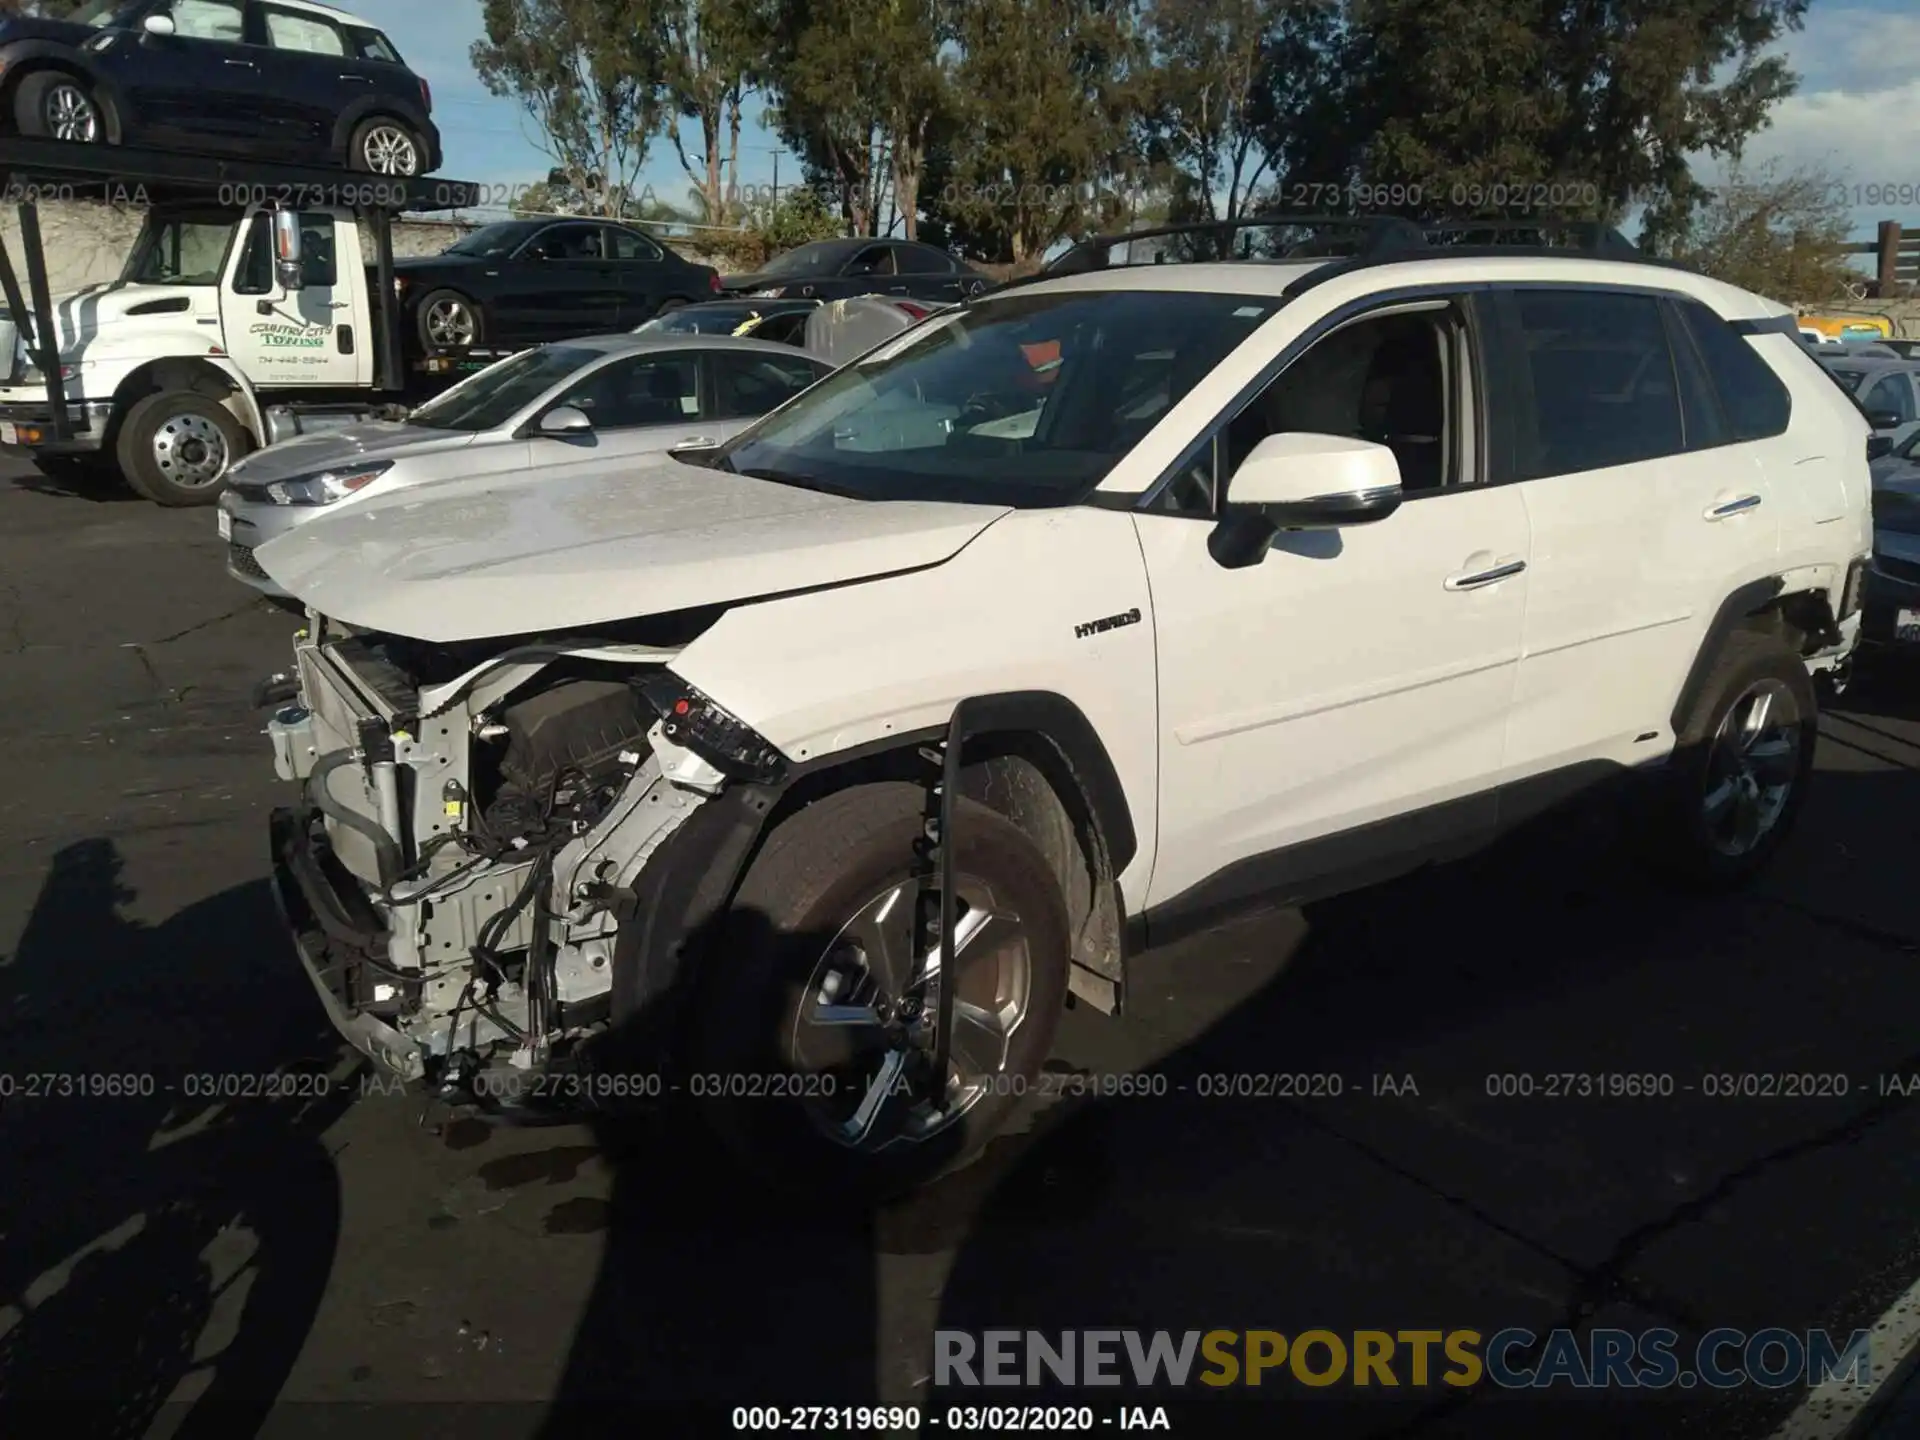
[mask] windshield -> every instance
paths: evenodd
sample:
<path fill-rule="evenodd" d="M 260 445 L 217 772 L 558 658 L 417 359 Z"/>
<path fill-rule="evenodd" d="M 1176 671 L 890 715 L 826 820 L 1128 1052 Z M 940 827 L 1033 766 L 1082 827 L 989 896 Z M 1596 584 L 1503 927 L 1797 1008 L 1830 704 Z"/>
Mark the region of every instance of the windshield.
<path fill-rule="evenodd" d="M 960 501 L 1031 507 L 1067 505 L 1082 500 L 1189 390 L 1278 309 L 1278 300 L 1195 293 L 1116 290 L 1007 295 L 950 311 L 840 370 L 724 447 L 715 462 L 736 472 L 858 498 Z"/>
<path fill-rule="evenodd" d="M 576 371 L 602 357 L 600 351 L 557 345 L 529 351 L 507 358 L 458 384 L 410 414 L 406 423 L 427 428 L 479 432 L 498 428 Z"/>
<path fill-rule="evenodd" d="M 839 242 L 826 241 L 803 245 L 774 258 L 762 267 L 760 273 L 771 276 L 781 275 L 792 276 L 825 274 L 835 269 L 847 252 L 847 247 Z"/>
<path fill-rule="evenodd" d="M 156 216 L 150 219 L 133 251 L 122 278 L 129 283 L 217 286 L 235 223 L 229 218 L 185 216 L 164 217 Z"/>
<path fill-rule="evenodd" d="M 1862 370 L 1853 368 L 1830 365 L 1826 367 L 1832 375 L 1850 389 L 1855 388 L 1866 378 L 1866 372 Z"/>
<path fill-rule="evenodd" d="M 546 222 L 499 222 L 481 228 L 448 246 L 442 254 L 494 257 L 508 255 Z"/>

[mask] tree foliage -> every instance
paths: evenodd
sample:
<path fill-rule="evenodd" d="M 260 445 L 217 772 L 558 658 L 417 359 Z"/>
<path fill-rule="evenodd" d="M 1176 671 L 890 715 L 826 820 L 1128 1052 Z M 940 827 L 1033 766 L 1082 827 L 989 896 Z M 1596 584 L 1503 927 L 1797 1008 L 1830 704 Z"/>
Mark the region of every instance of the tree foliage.
<path fill-rule="evenodd" d="M 1850 217 L 1844 187 L 1817 166 L 1788 169 L 1774 163 L 1748 171 L 1736 162 L 1720 183 L 1709 189 L 1684 232 L 1665 245 L 1666 252 L 1734 285 L 1777 299 L 1812 302 L 1836 299 L 1844 294 L 1848 281 L 1860 279 L 1847 260 Z"/>
<path fill-rule="evenodd" d="M 652 0 L 645 32 L 658 37 L 658 70 L 663 128 L 685 172 L 694 185 L 707 225 L 727 225 L 738 209 L 738 160 L 745 105 L 755 91 L 754 76 L 767 39 L 765 13 L 748 0 Z M 681 120 L 695 121 L 699 132 L 699 152 L 691 156 L 681 137 Z"/>
<path fill-rule="evenodd" d="M 662 115 L 663 56 L 647 26 L 654 12 L 650 0 L 483 0 L 485 38 L 472 46 L 471 59 L 479 76 L 493 94 L 518 100 L 534 122 L 537 138 L 575 192 L 590 197 L 591 213 L 614 214 L 621 195 L 631 193 Z"/>

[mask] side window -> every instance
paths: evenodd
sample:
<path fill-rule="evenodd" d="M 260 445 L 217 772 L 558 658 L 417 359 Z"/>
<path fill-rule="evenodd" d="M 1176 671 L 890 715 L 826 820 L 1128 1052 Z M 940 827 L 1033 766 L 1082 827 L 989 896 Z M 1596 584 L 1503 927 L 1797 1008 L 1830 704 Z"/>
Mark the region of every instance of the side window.
<path fill-rule="evenodd" d="M 749 331 L 753 338 L 797 346 L 804 346 L 807 324 L 813 312 L 809 309 L 767 317 Z"/>
<path fill-rule="evenodd" d="M 355 56 L 362 60 L 396 64 L 402 63 L 396 50 L 380 31 L 354 26 L 350 31 Z"/>
<path fill-rule="evenodd" d="M 1862 398 L 1862 404 L 1870 415 L 1881 411 L 1891 412 L 1898 416 L 1898 423 L 1905 424 L 1916 419 L 1914 396 L 1911 382 L 1905 373 L 1888 373 L 1872 385 Z"/>
<path fill-rule="evenodd" d="M 1690 300 L 1675 300 L 1674 304 L 1713 380 L 1724 414 L 1735 438 L 1744 442 L 1784 434 L 1791 416 L 1790 393 L 1772 369 L 1732 327 L 1704 305 Z"/>
<path fill-rule="evenodd" d="M 273 266 L 272 215 L 261 211 L 249 222 L 244 249 L 234 277 L 234 292 L 244 295 L 270 295 L 278 288 Z M 301 215 L 303 284 L 314 289 L 331 288 L 338 283 L 337 260 L 334 244 L 334 224 L 331 216 L 323 212 Z"/>
<path fill-rule="evenodd" d="M 608 227 L 605 231 L 607 253 L 613 260 L 626 261 L 654 262 L 663 258 L 663 252 L 651 239 L 637 232 L 615 227 Z"/>
<path fill-rule="evenodd" d="M 719 418 L 757 417 L 805 390 L 830 371 L 830 367 L 818 365 L 801 356 L 789 358 L 758 354 L 721 353 L 713 356 L 718 383 Z"/>
<path fill-rule="evenodd" d="M 869 247 L 858 254 L 846 267 L 843 273 L 849 277 L 881 276 L 895 274 L 892 248 L 883 245 Z"/>
<path fill-rule="evenodd" d="M 601 227 L 589 225 L 557 225 L 547 229 L 530 241 L 525 253 L 527 258 L 564 261 L 598 260 L 602 258 Z"/>
<path fill-rule="evenodd" d="M 953 266 L 948 257 L 930 247 L 913 244 L 905 244 L 898 247 L 894 251 L 898 272 L 902 274 L 952 274 Z"/>
<path fill-rule="evenodd" d="M 609 363 L 580 380 L 555 403 L 581 409 L 599 430 L 673 424 L 699 417 L 698 361 L 689 355 L 635 357 Z"/>
<path fill-rule="evenodd" d="M 1531 413 L 1522 415 L 1514 478 L 1524 479 L 1597 470 L 1681 453 L 1686 446 L 1674 364 L 1657 298 L 1600 291 L 1519 290 L 1510 295 L 1521 364 L 1532 391 Z"/>
<path fill-rule="evenodd" d="M 1459 481 L 1453 418 L 1458 406 L 1451 362 L 1462 320 L 1453 305 L 1362 319 L 1343 326 L 1315 342 L 1230 421 L 1225 431 L 1221 473 L 1230 491 L 1232 474 L 1263 438 L 1281 433 L 1317 433 L 1359 438 L 1385 445 L 1394 452 L 1408 494 L 1436 491 Z"/>
<path fill-rule="evenodd" d="M 170 14 L 179 37 L 241 43 L 244 37 L 244 12 L 242 0 L 173 0 Z"/>
<path fill-rule="evenodd" d="M 328 19 L 314 14 L 289 11 L 269 6 L 264 11 L 269 42 L 273 48 L 328 56 L 345 57 L 350 53 L 343 32 Z"/>

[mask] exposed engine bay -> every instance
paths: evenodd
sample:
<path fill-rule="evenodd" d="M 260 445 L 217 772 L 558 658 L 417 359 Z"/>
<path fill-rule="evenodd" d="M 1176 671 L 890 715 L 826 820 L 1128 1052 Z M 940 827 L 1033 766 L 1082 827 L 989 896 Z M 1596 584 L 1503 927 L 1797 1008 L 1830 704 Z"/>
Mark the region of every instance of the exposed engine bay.
<path fill-rule="evenodd" d="M 296 926 L 307 967 L 342 1032 L 391 1072 L 469 1094 L 489 1070 L 544 1070 L 608 1023 L 620 900 L 661 844 L 731 779 L 775 773 L 783 758 L 666 668 L 681 646 L 621 640 L 525 643 L 476 658 L 466 650 L 337 630 L 318 618 L 295 639 L 297 674 L 277 677 L 266 701 L 293 699 L 268 724 L 280 777 L 304 783 L 307 803 L 278 817 L 283 901 L 313 913 Z"/>

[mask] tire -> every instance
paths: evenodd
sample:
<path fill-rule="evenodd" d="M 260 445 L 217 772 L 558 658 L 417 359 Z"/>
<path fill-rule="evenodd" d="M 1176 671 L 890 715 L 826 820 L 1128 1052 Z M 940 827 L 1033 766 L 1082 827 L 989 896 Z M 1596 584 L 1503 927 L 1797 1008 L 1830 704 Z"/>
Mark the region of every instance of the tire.
<path fill-rule="evenodd" d="M 1744 629 L 1729 637 L 1703 683 L 1654 798 L 1645 853 L 1664 877 L 1697 890 L 1725 890 L 1746 883 L 1766 867 L 1791 831 L 1806 797 L 1814 759 L 1818 710 L 1815 688 L 1801 657 L 1778 636 Z M 1750 748 L 1742 748 L 1735 733 L 1762 693 L 1768 696 L 1767 729 Z M 1760 827 L 1752 837 L 1728 827 L 1744 817 Z M 1721 808 L 1709 808 L 1715 796 Z"/>
<path fill-rule="evenodd" d="M 375 116 L 361 122 L 353 131 L 347 151 L 347 169 L 399 178 L 419 177 L 426 172 L 428 151 L 422 139 L 409 125 L 389 117 Z"/>
<path fill-rule="evenodd" d="M 829 1126 L 848 1117 L 882 1065 L 878 1048 L 837 1067 L 818 1063 L 816 1044 L 859 1050 L 879 1042 L 879 1032 L 866 1027 L 827 1031 L 803 1022 L 826 992 L 821 970 L 836 955 L 842 927 L 858 914 L 890 915 L 884 897 L 904 885 L 892 910 L 900 942 L 911 942 L 913 843 L 922 833 L 924 796 L 917 786 L 892 782 L 856 786 L 821 799 L 779 825 L 747 871 L 717 945 L 710 950 L 692 1038 L 688 1089 L 731 1155 L 751 1172 L 784 1188 L 875 1198 L 909 1189 L 971 1161 L 1017 1108 L 1050 1051 L 1066 998 L 1071 934 L 1058 883 L 1045 857 L 1010 820 L 976 802 L 960 800 L 955 817 L 955 866 L 961 895 L 982 894 L 988 911 L 1018 917 L 1018 927 L 982 930 L 983 945 L 959 949 L 957 997 L 980 999 L 984 981 L 1023 999 L 992 1004 L 1020 1010 L 997 1054 L 998 1069 L 942 1129 L 884 1146 L 857 1147 L 830 1136 Z M 882 1112 L 874 1133 L 895 1132 L 914 1108 L 904 1097 Z M 857 1003 L 866 992 L 857 980 L 835 991 L 836 1001 Z M 1013 958 L 1006 936 L 1023 939 L 1024 966 Z M 887 969 L 882 962 L 859 971 L 869 976 Z M 1008 984 L 1014 971 L 1024 971 L 1024 984 Z"/>
<path fill-rule="evenodd" d="M 63 140 L 75 143 L 104 143 L 107 138 L 106 115 L 88 84 L 63 72 L 42 70 L 24 77 L 15 94 L 14 120 L 22 136 Z"/>
<path fill-rule="evenodd" d="M 484 343 L 487 329 L 484 314 L 480 306 L 464 295 L 449 289 L 439 289 L 427 294 L 416 308 L 416 327 L 421 347 L 429 353 L 442 350 L 470 348 Z"/>
<path fill-rule="evenodd" d="M 223 406 L 207 395 L 191 391 L 172 391 L 148 396 L 135 403 L 120 426 L 117 453 L 122 476 L 138 494 L 164 507 L 179 508 L 214 504 L 225 488 L 224 476 L 232 464 L 254 448 L 251 436 Z"/>

